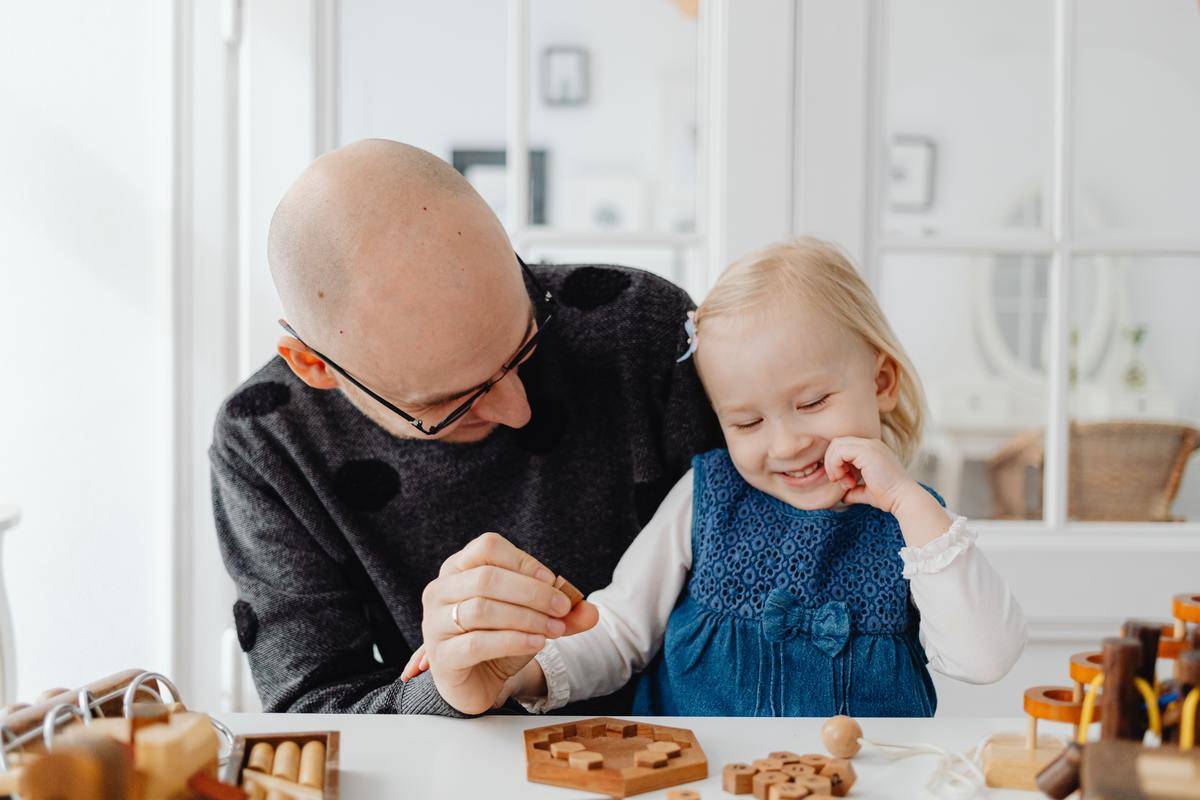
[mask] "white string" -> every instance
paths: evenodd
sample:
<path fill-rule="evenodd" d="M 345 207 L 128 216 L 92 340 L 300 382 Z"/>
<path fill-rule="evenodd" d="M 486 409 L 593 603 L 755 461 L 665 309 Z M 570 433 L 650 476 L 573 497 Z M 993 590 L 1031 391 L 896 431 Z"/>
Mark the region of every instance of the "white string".
<path fill-rule="evenodd" d="M 964 753 L 953 753 L 935 745 L 921 743 L 915 744 L 899 744 L 880 742 L 863 738 L 858 739 L 864 744 L 877 748 L 890 759 L 895 760 L 922 755 L 935 755 L 939 757 L 936 767 L 926 781 L 925 788 L 932 796 L 941 800 L 968 800 L 976 797 L 985 791 L 986 782 L 982 766 L 983 752 L 994 735 L 986 736 L 974 747 Z"/>

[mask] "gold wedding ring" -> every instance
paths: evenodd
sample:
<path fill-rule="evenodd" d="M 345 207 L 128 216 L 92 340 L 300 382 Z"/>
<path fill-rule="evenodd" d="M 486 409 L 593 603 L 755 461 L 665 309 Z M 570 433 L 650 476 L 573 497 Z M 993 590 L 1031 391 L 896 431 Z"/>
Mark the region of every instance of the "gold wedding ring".
<path fill-rule="evenodd" d="M 459 620 L 459 603 L 455 603 L 452 607 L 451 612 L 451 617 L 454 624 L 463 635 L 469 632 L 463 627 Z"/>

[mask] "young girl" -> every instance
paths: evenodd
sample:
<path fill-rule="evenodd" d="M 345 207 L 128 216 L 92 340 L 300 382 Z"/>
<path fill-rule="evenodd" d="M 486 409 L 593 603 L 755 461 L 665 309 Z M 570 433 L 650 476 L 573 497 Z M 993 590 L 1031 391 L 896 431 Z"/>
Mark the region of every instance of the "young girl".
<path fill-rule="evenodd" d="M 914 481 L 904 467 L 916 449 L 922 424 L 922 394 L 917 377 L 868 287 L 841 252 L 822 241 L 803 239 L 746 256 L 726 269 L 688 325 L 692 356 L 723 430 L 727 447 L 700 455 L 621 559 L 610 585 L 587 598 L 601 611 L 598 625 L 580 635 L 552 640 L 505 688 L 532 711 L 551 711 L 567 703 L 615 691 L 641 670 L 633 712 L 642 715 L 930 716 L 937 702 L 927 665 L 947 676 L 974 683 L 993 682 L 1007 674 L 1026 641 L 1023 613 L 1005 584 L 976 547 L 965 518 L 948 514 L 937 494 Z"/>

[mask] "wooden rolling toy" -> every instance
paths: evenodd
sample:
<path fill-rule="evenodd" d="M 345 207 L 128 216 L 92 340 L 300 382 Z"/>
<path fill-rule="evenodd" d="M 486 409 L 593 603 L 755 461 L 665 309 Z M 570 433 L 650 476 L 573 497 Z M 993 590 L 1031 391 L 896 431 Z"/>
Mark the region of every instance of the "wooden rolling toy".
<path fill-rule="evenodd" d="M 1200 620 L 1200 595 L 1182 594 L 1172 598 L 1173 623 L 1130 620 L 1123 625 L 1119 636 L 1105 639 L 1099 651 L 1073 654 L 1068 664 L 1071 686 L 1039 686 L 1025 690 L 1024 707 L 1031 721 L 1023 744 L 1014 737 L 995 737 L 983 753 L 985 775 L 989 786 L 1040 790 L 1051 798 L 1064 798 L 1078 790 L 1083 800 L 1105 798 L 1200 798 L 1200 754 L 1194 747 L 1197 734 L 1197 708 L 1200 704 L 1200 630 L 1192 625 Z M 1072 742 L 1065 746 L 1038 738 L 1038 720 L 1065 722 L 1073 726 Z M 1159 680 L 1158 667 L 1161 660 L 1174 661 L 1173 677 Z M 1142 741 L 1147 730 L 1153 731 L 1163 746 L 1147 748 Z M 1100 722 L 1099 741 L 1089 741 L 1089 729 L 1092 722 Z"/>
<path fill-rule="evenodd" d="M 692 731 L 687 729 L 638 723 L 606 717 L 599 717 L 565 724 L 537 727 L 524 731 L 528 780 L 619 797 L 625 797 L 703 779 L 708 775 L 707 759 Z"/>

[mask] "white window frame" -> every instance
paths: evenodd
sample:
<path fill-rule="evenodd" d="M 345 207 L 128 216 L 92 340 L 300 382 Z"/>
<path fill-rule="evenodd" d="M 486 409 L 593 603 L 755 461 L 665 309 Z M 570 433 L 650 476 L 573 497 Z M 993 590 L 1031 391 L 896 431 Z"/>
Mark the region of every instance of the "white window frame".
<path fill-rule="evenodd" d="M 1101 523 L 1072 521 L 1068 517 L 1068 432 L 1069 284 L 1072 265 L 1078 257 L 1095 255 L 1200 256 L 1200 239 L 1117 233 L 1080 235 L 1075 228 L 1074 131 L 1076 0 L 1054 0 L 1053 25 L 1053 141 L 1051 167 L 1050 226 L 1044 231 L 942 236 L 917 239 L 886 234 L 884 225 L 887 99 L 887 3 L 871 0 L 868 7 L 868 88 L 866 174 L 867 217 L 864 268 L 876 289 L 884 256 L 897 253 L 924 254 L 1037 254 L 1049 257 L 1047 360 L 1049 406 L 1046 425 L 1043 518 L 1039 521 L 975 521 L 978 531 L 1004 533 L 1004 546 L 1114 547 L 1121 550 L 1135 543 L 1140 547 L 1174 549 L 1200 534 L 1200 522 Z"/>
<path fill-rule="evenodd" d="M 529 74 L 530 52 L 529 32 L 530 0 L 508 0 L 506 96 L 507 111 L 506 163 L 509 167 L 506 191 L 507 218 L 504 223 L 515 248 L 520 252 L 536 246 L 585 247 L 662 247 L 671 251 L 674 271 L 666 277 L 696 293 L 711 284 L 720 267 L 714 264 L 720 249 L 712 246 L 707 232 L 714 228 L 707 223 L 712 216 L 706 202 L 709 178 L 722 175 L 723 171 L 704 168 L 715 152 L 710 143 L 711 115 L 721 113 L 720 98 L 715 103 L 707 89 L 711 82 L 710 39 L 716 17 L 727 12 L 726 0 L 702 3 L 698 41 L 698 128 L 699 132 L 696 230 L 690 233 L 646 231 L 613 231 L 565 229 L 547 225 L 531 225 L 528 220 L 529 188 Z M 700 275 L 684 274 L 677 266 L 685 261 L 688 250 L 696 251 Z"/>

